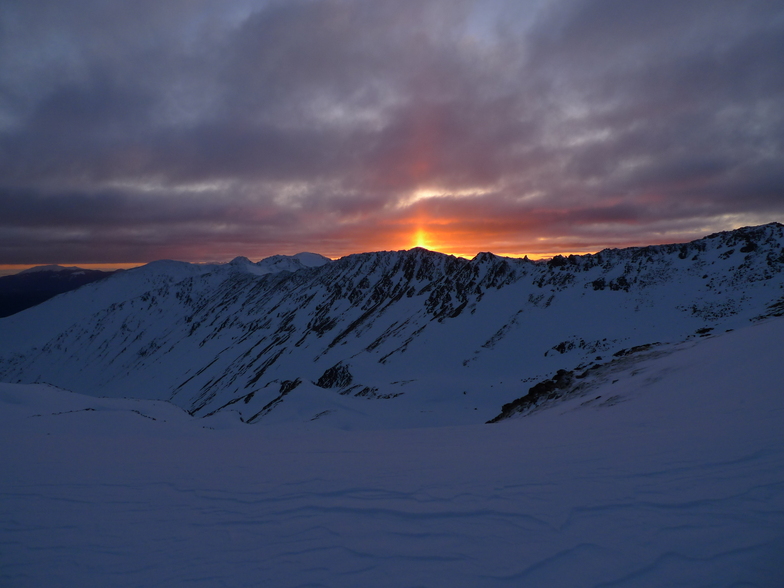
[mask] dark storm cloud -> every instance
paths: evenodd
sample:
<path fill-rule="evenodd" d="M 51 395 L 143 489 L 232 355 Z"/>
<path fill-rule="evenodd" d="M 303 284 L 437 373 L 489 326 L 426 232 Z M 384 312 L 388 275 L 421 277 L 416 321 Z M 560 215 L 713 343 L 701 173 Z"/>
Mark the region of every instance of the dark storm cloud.
<path fill-rule="evenodd" d="M 784 7 L 781 2 L 713 1 L 640 3 L 609 0 L 516 2 L 501 0 L 348 0 L 108 2 L 69 1 L 0 2 L 0 263 L 49 262 L 55 251 L 70 262 L 143 261 L 156 257 L 213 258 L 314 250 L 333 255 L 368 249 L 408 247 L 412 228 L 441 231 L 450 250 L 492 249 L 503 252 L 590 250 L 610 244 L 643 243 L 698 236 L 706 230 L 784 219 L 784 111 Z"/>

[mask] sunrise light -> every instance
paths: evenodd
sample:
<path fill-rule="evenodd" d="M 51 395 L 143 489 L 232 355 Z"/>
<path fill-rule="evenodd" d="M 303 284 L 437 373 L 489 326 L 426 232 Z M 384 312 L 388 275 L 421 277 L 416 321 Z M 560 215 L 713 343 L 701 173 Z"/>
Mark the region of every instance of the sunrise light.
<path fill-rule="evenodd" d="M 414 234 L 413 243 L 412 247 L 419 247 L 427 249 L 431 248 L 430 247 L 429 242 L 428 235 L 424 229 L 418 228 Z"/>

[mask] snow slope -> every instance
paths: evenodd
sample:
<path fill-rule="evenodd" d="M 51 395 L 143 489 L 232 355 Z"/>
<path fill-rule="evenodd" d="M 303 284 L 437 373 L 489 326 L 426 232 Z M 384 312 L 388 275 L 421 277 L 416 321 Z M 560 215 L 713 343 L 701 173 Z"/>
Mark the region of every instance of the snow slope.
<path fill-rule="evenodd" d="M 161 262 L 127 272 L 91 289 L 82 289 L 0 322 L 0 381 L 43 382 L 87 394 L 169 400 L 199 417 L 229 410 L 248 422 L 270 424 L 318 419 L 339 428 L 387 428 L 482 423 L 496 416 L 501 406 L 561 369 L 572 370 L 606 360 L 624 349 L 652 343 L 677 343 L 696 336 L 738 328 L 762 317 L 784 312 L 784 226 L 776 223 L 712 235 L 692 243 L 603 251 L 594 255 L 561 257 L 545 262 L 503 258 L 485 252 L 470 261 L 420 249 L 354 255 L 332 262 L 313 254 L 251 262 L 243 257 L 219 267 Z"/>
<path fill-rule="evenodd" d="M 195 277 L 201 277 L 203 288 L 209 288 L 231 276 L 247 274 L 262 275 L 324 265 L 329 259 L 313 253 L 301 253 L 293 256 L 279 255 L 264 259 L 254 264 L 244 257 L 239 257 L 227 264 L 197 264 L 168 260 L 159 260 L 143 266 L 117 273 L 99 284 L 86 285 L 75 291 L 67 292 L 47 302 L 27 310 L 22 314 L 2 319 L 0 323 L 0 353 L 42 345 L 58 335 L 71 329 L 83 322 L 89 322 L 97 311 L 111 312 L 125 303 L 149 292 L 169 292 L 172 286 Z"/>
<path fill-rule="evenodd" d="M 772 318 L 736 330 L 623 355 L 588 375 L 583 389 L 496 424 L 344 431 L 330 426 L 328 419 L 256 427 L 243 425 L 230 410 L 200 420 L 167 403 L 83 396 L 40 385 L 0 384 L 0 585 L 16 588 L 47 586 L 156 586 L 512 587 L 779 587 L 784 579 L 784 361 L 784 319 Z M 358 429 L 364 417 L 345 412 L 346 428 Z"/>

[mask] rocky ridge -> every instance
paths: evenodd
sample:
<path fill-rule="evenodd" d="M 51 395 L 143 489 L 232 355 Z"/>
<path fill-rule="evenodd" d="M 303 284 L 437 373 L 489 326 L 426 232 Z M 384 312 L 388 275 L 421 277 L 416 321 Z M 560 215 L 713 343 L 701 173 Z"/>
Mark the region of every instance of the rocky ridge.
<path fill-rule="evenodd" d="M 64 295 L 0 322 L 0 380 L 12 382 L 43 382 L 85 393 L 170 400 L 199 417 L 232 410 L 246 421 L 261 422 L 284 418 L 334 418 L 342 410 L 365 410 L 371 418 L 412 418 L 412 422 L 482 422 L 497 414 L 499 406 L 523 395 L 531 383 L 640 344 L 682 341 L 702 329 L 725 330 L 778 314 L 784 301 L 784 226 L 776 223 L 715 234 L 691 243 L 607 250 L 591 255 L 561 257 L 539 262 L 481 253 L 470 261 L 421 249 L 357 254 L 334 261 L 309 257 L 309 264 L 282 259 L 254 264 L 243 257 L 225 265 L 199 266 L 161 261 Z M 73 322 L 43 323 L 45 314 L 75 316 Z"/>

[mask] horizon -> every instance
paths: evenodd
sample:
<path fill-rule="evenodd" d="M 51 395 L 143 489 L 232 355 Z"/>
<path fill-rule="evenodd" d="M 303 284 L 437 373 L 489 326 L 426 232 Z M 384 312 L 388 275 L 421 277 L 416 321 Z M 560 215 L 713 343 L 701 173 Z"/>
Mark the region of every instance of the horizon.
<path fill-rule="evenodd" d="M 546 261 L 558 256 L 566 257 L 571 256 L 594 255 L 605 249 L 619 249 L 687 243 L 695 240 L 699 240 L 720 232 L 731 232 L 736 230 L 771 224 L 781 224 L 778 220 L 757 225 L 733 227 L 724 231 L 718 231 L 704 234 L 694 238 L 682 241 L 669 241 L 657 243 L 635 244 L 617 247 L 604 247 L 595 251 L 566 251 L 549 254 L 499 254 L 488 249 L 481 250 L 471 255 L 441 251 L 419 244 L 403 249 L 387 249 L 372 251 L 359 251 L 340 256 L 332 257 L 316 251 L 309 251 L 301 250 L 294 253 L 275 253 L 256 259 L 243 255 L 236 255 L 228 259 L 216 260 L 200 260 L 192 261 L 179 259 L 174 261 L 182 261 L 196 265 L 225 264 L 238 257 L 245 257 L 255 263 L 276 255 L 293 256 L 302 253 L 314 253 L 335 261 L 351 255 L 384 251 L 409 251 L 413 249 L 420 248 L 437 253 L 471 260 L 481 253 L 489 252 L 500 257 L 519 258 L 527 258 L 532 261 Z M 72 263 L 67 264 L 59 263 L 24 264 L 0 264 L 0 277 L 17 274 L 29 269 L 51 265 L 62 267 L 76 267 L 80 269 L 108 271 L 127 270 L 170 258 L 162 258 L 142 262 L 88 264 Z"/>
<path fill-rule="evenodd" d="M 437 253 L 471 260 L 481 253 L 489 252 L 501 257 L 518 258 L 527 258 L 533 261 L 548 260 L 559 255 L 565 256 L 572 255 L 591 255 L 601 251 L 567 252 L 560 252 L 552 254 L 507 254 L 503 255 L 484 249 L 472 254 L 465 254 L 442 251 L 418 244 L 404 249 L 386 249 L 371 251 L 358 251 L 339 256 L 333 256 L 324 255 L 317 251 L 309 251 L 301 250 L 294 253 L 275 253 L 256 259 L 250 257 L 246 255 L 236 255 L 232 257 L 219 260 L 193 260 L 173 259 L 173 261 L 182 261 L 196 265 L 225 264 L 238 257 L 246 257 L 254 263 L 276 255 L 293 256 L 302 253 L 314 253 L 335 261 L 347 256 L 383 251 L 409 251 L 413 249 L 420 248 Z M 80 269 L 92 269 L 106 271 L 111 271 L 123 269 L 131 269 L 168 258 L 161 258 L 141 262 L 113 263 L 81 263 L 77 262 L 61 263 L 11 264 L 0 264 L 0 277 L 7 275 L 13 275 L 32 268 L 49 266 L 70 267 L 76 267 Z"/>

